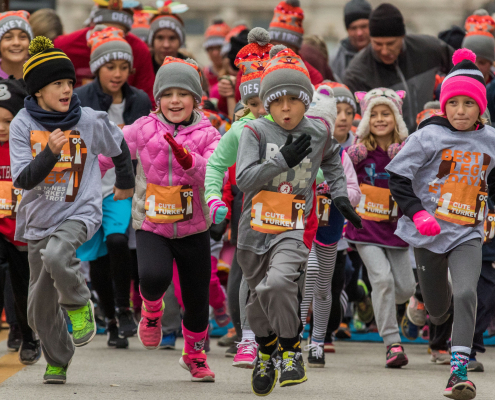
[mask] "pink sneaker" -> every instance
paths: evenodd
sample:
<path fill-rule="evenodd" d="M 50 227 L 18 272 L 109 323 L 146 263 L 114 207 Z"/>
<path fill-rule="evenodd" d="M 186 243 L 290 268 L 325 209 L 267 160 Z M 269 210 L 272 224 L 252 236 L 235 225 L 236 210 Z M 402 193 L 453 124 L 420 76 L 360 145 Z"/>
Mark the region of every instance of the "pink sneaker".
<path fill-rule="evenodd" d="M 256 356 L 258 345 L 255 341 L 247 339 L 241 341 L 237 346 L 237 353 L 234 358 L 232 366 L 235 367 L 249 369 L 253 369 L 255 364 Z"/>
<path fill-rule="evenodd" d="M 224 304 L 221 308 L 215 309 L 214 310 L 214 315 L 215 321 L 219 327 L 223 327 L 227 326 L 230 322 L 231 318 L 228 313 L 227 308 L 224 302 Z"/>
<path fill-rule="evenodd" d="M 187 370 L 191 373 L 191 381 L 196 382 L 215 382 L 215 374 L 210 369 L 206 361 L 208 356 L 203 352 L 199 353 L 194 353 L 190 355 L 184 353 L 179 361 L 181 367 Z"/>
<path fill-rule="evenodd" d="M 143 302 L 141 313 L 141 319 L 138 328 L 138 337 L 143 346 L 147 349 L 153 350 L 159 348 L 162 338 L 162 334 L 161 319 L 165 305 L 162 302 L 162 306 L 159 311 L 151 312 L 147 311 Z"/>
<path fill-rule="evenodd" d="M 408 359 L 405 353 L 403 348 L 400 343 L 395 343 L 387 347 L 386 360 L 386 368 L 400 368 L 408 364 Z"/>

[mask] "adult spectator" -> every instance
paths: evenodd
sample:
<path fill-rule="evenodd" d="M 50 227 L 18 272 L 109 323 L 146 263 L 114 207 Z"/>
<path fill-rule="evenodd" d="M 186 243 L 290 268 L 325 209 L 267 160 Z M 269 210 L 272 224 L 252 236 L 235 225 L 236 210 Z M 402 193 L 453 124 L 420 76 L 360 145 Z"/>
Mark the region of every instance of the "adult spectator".
<path fill-rule="evenodd" d="M 330 55 L 330 65 L 334 74 L 340 80 L 344 79 L 346 69 L 351 61 L 358 52 L 370 43 L 369 24 L 369 18 L 372 11 L 372 8 L 369 2 L 365 0 L 351 0 L 344 6 L 344 21 L 348 36 L 340 42 L 335 52 Z"/>
<path fill-rule="evenodd" d="M 424 35 L 406 35 L 403 17 L 400 11 L 392 4 L 384 3 L 374 10 L 370 16 L 369 25 L 370 29 L 371 43 L 353 58 L 345 74 L 344 82 L 353 92 L 360 91 L 369 91 L 378 87 L 383 87 L 406 91 L 403 108 L 404 119 L 410 132 L 414 132 L 416 125 L 415 119 L 418 113 L 422 110 L 425 103 L 433 99 L 437 71 L 447 73 L 452 65 L 453 49 L 438 38 Z"/>
<path fill-rule="evenodd" d="M 53 41 L 59 36 L 63 35 L 63 26 L 60 18 L 58 14 L 53 9 L 47 8 L 36 10 L 31 16 L 30 14 L 29 20 L 33 33 L 33 37 L 40 36 L 44 36 L 48 38 Z"/>
<path fill-rule="evenodd" d="M 134 55 L 134 65 L 135 73 L 129 76 L 128 84 L 146 92 L 154 105 L 153 94 L 154 73 L 149 50 L 146 44 L 141 41 L 138 37 L 129 32 L 133 23 L 133 12 L 131 8 L 120 8 L 118 2 L 109 2 L 109 6 L 99 6 L 93 16 L 92 25 L 99 24 L 116 27 L 124 31 L 125 35 L 125 39 L 131 47 Z M 88 36 L 88 31 L 93 28 L 87 27 L 75 32 L 57 37 L 54 42 L 55 47 L 61 49 L 71 60 L 75 67 L 77 83 L 76 87 L 91 82 L 94 78 L 89 67 L 90 59 L 90 49 L 87 44 Z M 123 1 L 123 7 L 126 7 L 127 1 Z"/>

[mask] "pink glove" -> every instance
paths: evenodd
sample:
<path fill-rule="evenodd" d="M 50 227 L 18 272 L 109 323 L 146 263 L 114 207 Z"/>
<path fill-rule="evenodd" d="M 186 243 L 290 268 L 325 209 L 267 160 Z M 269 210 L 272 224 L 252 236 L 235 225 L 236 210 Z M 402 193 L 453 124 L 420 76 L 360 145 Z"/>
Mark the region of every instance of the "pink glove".
<path fill-rule="evenodd" d="M 413 217 L 413 221 L 420 234 L 426 236 L 434 236 L 438 235 L 441 231 L 441 227 L 433 216 L 426 211 L 423 210 L 416 213 Z"/>
<path fill-rule="evenodd" d="M 227 208 L 225 203 L 219 199 L 215 197 L 211 197 L 208 201 L 208 205 L 210 209 L 210 217 L 212 221 L 214 224 L 218 224 L 222 222 L 225 218 L 228 212 L 228 208 Z"/>

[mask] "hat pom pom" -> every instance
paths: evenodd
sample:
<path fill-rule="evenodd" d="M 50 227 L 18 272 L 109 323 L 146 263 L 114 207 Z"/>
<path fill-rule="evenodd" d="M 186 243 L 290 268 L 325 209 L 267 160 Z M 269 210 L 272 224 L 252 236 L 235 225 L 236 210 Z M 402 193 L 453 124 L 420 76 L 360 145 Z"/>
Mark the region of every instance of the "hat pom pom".
<path fill-rule="evenodd" d="M 279 44 L 281 45 L 277 45 L 273 46 L 269 53 L 269 55 L 270 59 L 274 57 L 281 51 L 287 48 L 286 46 Z"/>
<path fill-rule="evenodd" d="M 474 64 L 476 61 L 476 57 L 475 53 L 470 50 L 465 48 L 462 48 L 455 51 L 452 58 L 453 64 L 456 65 L 462 61 L 464 60 L 468 60 L 473 62 Z"/>
<path fill-rule="evenodd" d="M 293 7 L 300 7 L 300 1 L 298 0 L 286 0 L 286 4 L 287 4 Z"/>
<path fill-rule="evenodd" d="M 256 27 L 251 30 L 248 35 L 248 43 L 258 43 L 258 45 L 262 46 L 266 46 L 270 41 L 270 36 L 268 32 L 264 29 L 259 27 Z"/>
<path fill-rule="evenodd" d="M 33 56 L 46 50 L 51 48 L 55 48 L 51 40 L 43 36 L 38 36 L 32 40 L 31 41 L 28 48 L 29 55 Z"/>

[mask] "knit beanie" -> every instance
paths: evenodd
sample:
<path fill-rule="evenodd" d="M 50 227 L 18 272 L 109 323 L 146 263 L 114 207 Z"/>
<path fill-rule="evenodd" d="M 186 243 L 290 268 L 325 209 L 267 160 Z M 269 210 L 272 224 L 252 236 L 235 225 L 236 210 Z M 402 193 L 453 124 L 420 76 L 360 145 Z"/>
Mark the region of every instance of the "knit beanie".
<path fill-rule="evenodd" d="M 249 30 L 246 29 L 242 31 L 237 35 L 230 38 L 230 48 L 228 52 L 222 57 L 227 57 L 231 66 L 234 70 L 238 71 L 238 68 L 235 63 L 236 59 L 238 53 L 243 47 L 248 45 L 248 40 Z"/>
<path fill-rule="evenodd" d="M 133 23 L 132 27 L 130 31 L 132 33 L 138 37 L 147 44 L 150 28 L 150 21 L 154 14 L 144 11 L 135 11 L 133 17 Z"/>
<path fill-rule="evenodd" d="M 344 21 L 347 30 L 351 24 L 355 21 L 361 19 L 369 19 L 372 11 L 372 8 L 369 2 L 365 0 L 351 0 L 345 5 L 344 10 Z"/>
<path fill-rule="evenodd" d="M 448 100 L 453 97 L 461 95 L 470 97 L 476 101 L 480 109 L 480 114 L 484 113 L 487 107 L 486 86 L 482 72 L 475 66 L 476 56 L 471 50 L 462 48 L 454 52 L 452 59 L 454 66 L 443 81 L 440 94 L 440 103 L 442 112 L 445 114 L 445 107 Z"/>
<path fill-rule="evenodd" d="M 164 91 L 170 88 L 179 88 L 187 90 L 191 93 L 198 104 L 201 103 L 202 99 L 201 72 L 197 64 L 194 60 L 190 59 L 183 60 L 178 58 L 167 56 L 158 71 L 154 82 L 153 93 L 157 106 Z"/>
<path fill-rule="evenodd" d="M 249 28 L 247 24 L 244 20 L 242 20 L 235 22 L 234 25 L 230 31 L 226 36 L 224 40 L 224 44 L 222 45 L 221 54 L 222 57 L 226 56 L 230 51 L 231 49 L 231 39 L 238 36 L 244 31 L 249 31 Z"/>
<path fill-rule="evenodd" d="M 438 101 L 429 101 L 424 105 L 424 109 L 419 113 L 418 114 L 416 120 L 416 124 L 419 126 L 420 123 L 426 119 L 441 113 L 441 109 L 440 102 Z"/>
<path fill-rule="evenodd" d="M 28 96 L 28 94 L 22 82 L 13 78 L 7 79 L 0 79 L 0 108 L 4 108 L 11 112 L 14 117 L 24 106 L 24 98 Z"/>
<path fill-rule="evenodd" d="M 337 82 L 329 81 L 325 81 L 315 86 L 315 89 L 318 89 L 320 85 L 327 85 L 333 89 L 333 93 L 337 103 L 346 103 L 350 105 L 353 109 L 355 115 L 357 111 L 356 101 L 355 103 L 354 97 L 352 93 L 349 88 L 345 85 Z"/>
<path fill-rule="evenodd" d="M 55 48 L 51 40 L 43 36 L 38 36 L 31 41 L 29 48 L 29 55 L 31 56 L 23 66 L 23 78 L 26 83 L 28 94 L 33 95 L 47 85 L 55 81 L 63 79 L 72 79 L 74 86 L 76 82 L 76 76 L 74 67 L 70 59 L 62 50 Z"/>
<path fill-rule="evenodd" d="M 370 134 L 370 116 L 373 108 L 378 105 L 387 105 L 393 113 L 399 132 L 399 137 L 404 141 L 408 136 L 408 131 L 402 115 L 402 108 L 403 100 L 406 96 L 406 92 L 401 90 L 397 91 L 386 88 L 377 88 L 367 92 L 356 92 L 355 95 L 358 102 L 360 103 L 362 119 L 357 129 L 356 134 L 361 141 Z"/>
<path fill-rule="evenodd" d="M 212 24 L 207 29 L 205 33 L 205 40 L 203 44 L 203 48 L 206 49 L 217 46 L 223 46 L 226 37 L 231 29 L 222 19 L 219 18 L 214 20 Z"/>
<path fill-rule="evenodd" d="M 140 5 L 139 1 L 129 0 L 94 0 L 99 7 L 93 14 L 92 23 L 96 25 L 99 24 L 111 23 L 123 25 L 128 31 L 131 29 L 133 22 L 133 13 L 132 9 Z"/>
<path fill-rule="evenodd" d="M 29 41 L 33 39 L 33 35 L 31 27 L 28 21 L 30 14 L 26 11 L 10 11 L 8 12 L 0 13 L 0 41 L 5 33 L 13 29 L 19 29 L 27 33 L 29 37 Z"/>
<path fill-rule="evenodd" d="M 178 36 L 181 48 L 185 45 L 186 37 L 185 29 L 183 20 L 177 15 L 185 12 L 189 9 L 187 5 L 176 2 L 172 2 L 171 0 L 166 0 L 162 7 L 155 11 L 156 15 L 151 19 L 150 30 L 148 38 L 148 45 L 152 47 L 155 34 L 162 29 L 168 29 L 174 31 Z"/>
<path fill-rule="evenodd" d="M 304 31 L 302 24 L 304 17 L 304 13 L 300 6 L 299 0 L 287 0 L 285 1 L 281 1 L 274 10 L 274 16 L 269 26 L 269 31 L 271 39 L 288 45 L 292 45 L 297 48 L 301 48 Z"/>
<path fill-rule="evenodd" d="M 133 58 L 132 48 L 124 38 L 124 32 L 118 28 L 112 27 L 107 27 L 104 25 L 97 25 L 93 30 L 88 41 L 88 45 L 91 49 L 90 62 L 90 70 L 95 76 L 99 68 L 110 61 L 119 60 L 128 61 L 132 70 Z"/>
<path fill-rule="evenodd" d="M 312 101 L 313 95 L 313 87 L 311 83 L 309 74 L 305 65 L 301 58 L 290 49 L 282 45 L 276 45 L 270 51 L 270 59 L 266 66 L 261 79 L 260 92 L 260 97 L 264 104 L 265 109 L 269 111 L 270 104 L 274 100 L 285 95 L 290 95 L 295 96 L 304 103 L 306 111 L 307 111 Z"/>
<path fill-rule="evenodd" d="M 450 29 L 443 31 L 438 34 L 438 38 L 448 44 L 456 50 L 462 47 L 462 43 L 464 38 L 466 34 L 465 30 L 459 26 L 453 25 Z"/>
<path fill-rule="evenodd" d="M 384 3 L 379 6 L 371 13 L 369 21 L 370 37 L 400 37 L 405 35 L 405 27 L 403 17 L 399 9 L 393 5 L 388 3 Z"/>
<path fill-rule="evenodd" d="M 471 50 L 475 54 L 477 58 L 483 58 L 493 63 L 495 60 L 495 39 L 493 35 L 495 28 L 495 20 L 490 16 L 486 10 L 482 9 L 474 12 L 475 13 L 466 19 L 465 28 L 467 32 L 462 43 L 462 47 Z"/>
<path fill-rule="evenodd" d="M 269 43 L 270 39 L 269 33 L 265 29 L 257 27 L 251 30 L 248 35 L 248 45 L 244 47 L 239 51 L 235 60 L 235 65 L 243 72 L 239 89 L 242 103 L 246 104 L 248 99 L 259 96 L 259 89 L 262 75 L 268 60 L 270 50 L 273 46 Z"/>

